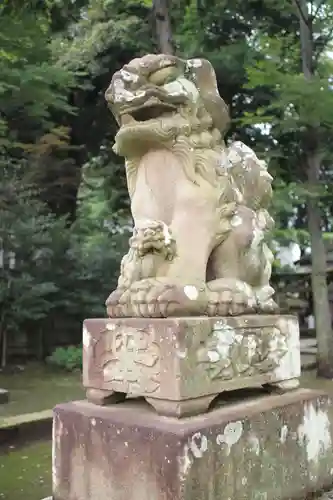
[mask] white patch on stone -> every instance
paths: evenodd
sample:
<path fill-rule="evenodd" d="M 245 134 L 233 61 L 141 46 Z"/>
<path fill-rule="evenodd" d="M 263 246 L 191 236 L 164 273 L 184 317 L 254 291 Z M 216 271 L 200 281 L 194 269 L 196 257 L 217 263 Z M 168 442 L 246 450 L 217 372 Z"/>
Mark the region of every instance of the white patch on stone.
<path fill-rule="evenodd" d="M 111 331 L 115 330 L 115 324 L 111 323 L 107 323 L 106 325 L 106 329 L 109 331 Z"/>
<path fill-rule="evenodd" d="M 251 451 L 252 451 L 258 456 L 260 452 L 260 442 L 258 438 L 254 435 L 253 434 L 249 436 L 248 440 L 250 447 Z"/>
<path fill-rule="evenodd" d="M 186 93 L 188 95 L 191 97 L 192 101 L 196 102 L 199 97 L 199 92 L 196 86 L 191 82 L 187 79 L 183 77 L 179 77 L 177 81 L 178 81 Z"/>
<path fill-rule="evenodd" d="M 233 167 L 233 165 L 230 161 L 227 154 L 226 150 L 223 150 L 221 153 L 219 160 L 219 166 L 222 170 L 229 169 Z"/>
<path fill-rule="evenodd" d="M 245 155 L 249 157 L 255 157 L 256 159 L 256 155 L 254 151 L 249 147 L 242 142 L 240 141 L 236 141 L 231 145 L 236 149 L 237 149 Z"/>
<path fill-rule="evenodd" d="M 268 301 L 274 294 L 274 289 L 270 286 L 268 285 L 256 290 L 256 296 L 259 301 L 264 302 Z"/>
<path fill-rule="evenodd" d="M 179 467 L 180 477 L 182 481 L 185 481 L 188 473 L 192 465 L 193 461 L 192 457 L 190 455 L 189 450 L 189 446 L 186 444 L 184 448 L 184 452 L 182 456 L 180 456 L 178 460 L 179 462 Z"/>
<path fill-rule="evenodd" d="M 131 101 L 135 99 L 135 95 L 131 92 L 125 89 L 117 89 L 115 96 L 115 102 L 130 101 Z"/>
<path fill-rule="evenodd" d="M 199 92 L 195 85 L 187 79 L 183 77 L 179 77 L 177 80 L 168 83 L 163 86 L 164 90 L 170 95 L 175 96 L 180 96 L 184 95 L 190 98 L 194 102 L 198 101 L 199 96 Z"/>
<path fill-rule="evenodd" d="M 146 92 L 145 91 L 141 91 L 134 93 L 124 88 L 124 84 L 121 80 L 117 80 L 114 85 L 114 96 L 115 94 L 114 101 L 117 102 L 124 102 L 122 101 L 130 102 L 134 100 L 145 96 Z"/>
<path fill-rule="evenodd" d="M 280 436 L 280 442 L 284 444 L 286 441 L 288 434 L 288 429 L 287 425 L 283 425 L 281 429 Z"/>
<path fill-rule="evenodd" d="M 228 159 L 231 164 L 234 165 L 241 162 L 241 157 L 232 147 L 228 149 Z"/>
<path fill-rule="evenodd" d="M 242 435 L 243 429 L 242 421 L 238 421 L 227 424 L 224 430 L 223 434 L 218 434 L 216 438 L 216 442 L 218 445 L 227 444 L 227 455 L 229 455 L 232 446 L 238 442 Z"/>
<path fill-rule="evenodd" d="M 171 241 L 171 234 L 169 228 L 166 224 L 162 222 L 163 228 L 163 233 L 165 244 L 166 246 L 170 245 Z"/>
<path fill-rule="evenodd" d="M 257 248 L 261 245 L 264 238 L 264 234 L 257 217 L 254 217 L 252 222 L 253 226 L 252 231 L 252 238 L 251 247 L 253 248 Z"/>
<path fill-rule="evenodd" d="M 320 409 L 316 409 L 312 403 L 306 402 L 304 408 L 303 424 L 300 425 L 298 429 L 298 441 L 299 445 L 304 446 L 306 451 L 308 462 L 318 462 L 319 458 L 331 449 L 332 445 L 332 442 L 330 430 L 330 421 L 327 412 Z"/>
<path fill-rule="evenodd" d="M 245 341 L 244 345 L 246 349 L 247 358 L 249 362 L 249 364 L 256 353 L 257 347 L 257 340 L 255 336 L 253 335 L 249 335 L 245 338 Z"/>
<path fill-rule="evenodd" d="M 139 76 L 135 74 L 134 74 L 122 69 L 121 71 L 120 69 L 120 73 L 121 75 L 123 80 L 127 82 L 137 82 L 139 78 Z"/>
<path fill-rule="evenodd" d="M 187 95 L 187 93 L 182 84 L 177 80 L 170 82 L 163 85 L 164 90 L 170 95 L 172 96 L 176 96 L 179 95 L 179 96 L 183 95 Z"/>
<path fill-rule="evenodd" d="M 272 181 L 273 179 L 273 178 L 269 173 L 267 170 L 262 170 L 259 175 L 261 176 L 259 177 L 263 177 L 268 179 L 266 180 Z"/>
<path fill-rule="evenodd" d="M 277 381 L 282 381 L 294 378 L 299 378 L 301 371 L 300 346 L 299 327 L 297 319 L 289 318 L 287 322 L 285 318 L 282 318 L 277 321 L 277 327 L 280 331 L 279 336 L 285 339 L 287 350 L 286 354 L 282 358 L 278 360 L 278 366 L 273 370 L 273 374 Z"/>
<path fill-rule="evenodd" d="M 116 91 L 120 91 L 125 88 L 124 82 L 121 79 L 117 78 L 114 82 L 113 86 L 115 90 Z"/>
<path fill-rule="evenodd" d="M 177 350 L 176 352 L 177 356 L 181 359 L 185 359 L 187 355 L 187 349 L 186 349 L 183 351 Z"/>
<path fill-rule="evenodd" d="M 189 68 L 198 68 L 202 66 L 202 61 L 200 59 L 196 58 L 195 59 L 191 59 L 186 62 L 188 63 L 186 63 Z"/>
<path fill-rule="evenodd" d="M 245 486 L 248 482 L 248 481 L 247 477 L 243 476 L 241 481 L 243 486 Z"/>
<path fill-rule="evenodd" d="M 236 342 L 236 334 L 233 328 L 222 321 L 217 321 L 214 326 L 212 334 L 214 342 L 215 348 L 213 351 L 212 347 L 209 351 L 210 355 L 210 360 L 213 362 L 219 361 L 219 360 L 224 358 L 228 358 L 230 349 L 232 345 Z M 216 361 L 211 358 L 213 357 Z"/>
<path fill-rule="evenodd" d="M 231 220 L 230 223 L 231 226 L 235 228 L 236 227 L 240 226 L 241 225 L 243 221 L 241 217 L 237 215 L 234 215 Z"/>
<path fill-rule="evenodd" d="M 83 344 L 84 348 L 88 349 L 90 346 L 91 339 L 91 335 L 85 325 L 83 327 Z"/>
<path fill-rule="evenodd" d="M 94 428 L 96 425 L 96 420 L 97 419 L 93 418 L 91 420 L 91 424 Z"/>
<path fill-rule="evenodd" d="M 243 202 L 243 198 L 244 199 L 242 194 L 238 187 L 235 186 L 234 189 L 234 193 L 236 198 L 236 202 L 240 204 Z"/>
<path fill-rule="evenodd" d="M 208 351 L 207 353 L 208 359 L 209 357 L 210 362 L 215 363 L 213 362 L 218 362 L 220 359 L 220 355 L 215 351 Z"/>
<path fill-rule="evenodd" d="M 243 339 L 243 336 L 240 334 L 235 334 L 235 339 L 236 343 L 241 343 Z"/>
<path fill-rule="evenodd" d="M 201 458 L 208 448 L 208 441 L 206 436 L 201 434 L 200 432 L 196 432 L 192 437 L 190 441 L 189 446 L 195 458 Z"/>
<path fill-rule="evenodd" d="M 162 59 L 164 60 L 161 60 L 159 64 L 160 68 L 163 68 L 174 65 L 172 61 L 167 59 Z"/>
<path fill-rule="evenodd" d="M 199 294 L 199 292 L 195 286 L 191 285 L 186 285 L 184 288 L 184 292 L 187 297 L 191 300 L 195 300 L 198 298 Z"/>

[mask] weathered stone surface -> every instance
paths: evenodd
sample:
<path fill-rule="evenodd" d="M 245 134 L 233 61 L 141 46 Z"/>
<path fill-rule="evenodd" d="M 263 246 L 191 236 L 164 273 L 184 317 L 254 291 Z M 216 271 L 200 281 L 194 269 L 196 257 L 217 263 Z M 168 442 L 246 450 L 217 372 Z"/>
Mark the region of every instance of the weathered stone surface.
<path fill-rule="evenodd" d="M 145 397 L 161 414 L 179 416 L 194 414 L 207 410 L 213 399 L 221 392 L 267 384 L 275 384 L 285 391 L 297 387 L 300 370 L 299 332 L 297 318 L 290 316 L 254 315 L 250 316 L 211 318 L 207 317 L 152 319 L 137 318 L 127 319 L 93 319 L 84 321 L 83 343 L 84 347 L 83 364 L 83 381 L 89 401 L 101 404 L 124 399 L 126 394 Z"/>
<path fill-rule="evenodd" d="M 202 59 L 183 60 L 175 56 L 148 54 L 127 64 L 114 74 L 105 97 L 120 127 L 115 139 L 115 152 L 125 158 L 125 166 L 132 213 L 135 227 L 129 243 L 129 252 L 123 257 L 117 289 L 107 299 L 107 309 L 109 317 L 160 317 L 198 315 L 222 316 L 258 313 L 267 314 L 276 312 L 276 305 L 272 299 L 274 291 L 269 285 L 273 255 L 263 237 L 273 226 L 273 221 L 268 212 L 272 191 L 272 178 L 264 161 L 260 160 L 250 148 L 238 141 L 227 146 L 224 139 L 230 120 L 227 105 L 219 94 L 214 70 L 209 61 Z"/>
<path fill-rule="evenodd" d="M 328 397 L 317 392 L 303 389 L 281 395 L 243 397 L 243 401 L 218 407 L 204 415 L 180 420 L 158 416 L 147 404 L 129 401 L 106 408 L 84 402 L 66 403 L 55 408 L 54 418 L 53 500 L 263 500 L 293 500 L 306 498 L 308 494 L 330 486 L 332 482 L 333 462 L 332 434 L 333 416 L 333 407 Z"/>
<path fill-rule="evenodd" d="M 326 492 L 322 495 L 321 495 L 318 497 L 316 497 L 316 500 L 333 500 L 333 491 L 329 491 L 331 492 Z"/>

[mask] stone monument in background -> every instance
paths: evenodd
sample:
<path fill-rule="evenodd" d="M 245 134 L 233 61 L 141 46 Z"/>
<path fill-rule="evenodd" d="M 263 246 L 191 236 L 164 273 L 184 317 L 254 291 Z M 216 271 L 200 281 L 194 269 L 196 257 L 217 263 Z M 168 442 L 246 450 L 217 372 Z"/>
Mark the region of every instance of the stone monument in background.
<path fill-rule="evenodd" d="M 328 397 L 298 389 L 300 372 L 299 328 L 296 317 L 279 315 L 270 284 L 272 254 L 265 242 L 265 234 L 274 225 L 268 209 L 272 194 L 271 178 L 266 166 L 250 148 L 239 142 L 226 145 L 224 138 L 229 122 L 228 109 L 218 92 L 214 70 L 208 61 L 200 59 L 183 60 L 167 55 L 149 55 L 133 60 L 113 76 L 105 97 L 119 125 L 114 150 L 124 158 L 134 226 L 128 252 L 122 260 L 118 287 L 107 299 L 108 318 L 85 320 L 83 328 L 83 383 L 87 392 L 87 401 L 63 404 L 55 408 L 53 444 L 53 500 L 272 500 L 297 498 L 326 484 L 333 464 L 331 445 L 331 416 Z M 285 394 L 262 395 L 250 389 L 268 386 Z M 312 425 L 320 427 L 318 436 L 313 437 Z"/>

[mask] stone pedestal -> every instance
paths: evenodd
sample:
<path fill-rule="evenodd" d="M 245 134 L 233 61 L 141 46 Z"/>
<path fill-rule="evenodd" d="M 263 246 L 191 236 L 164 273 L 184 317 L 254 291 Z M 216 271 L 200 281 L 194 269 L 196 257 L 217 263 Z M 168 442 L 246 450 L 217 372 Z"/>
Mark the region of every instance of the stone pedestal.
<path fill-rule="evenodd" d="M 84 321 L 83 342 L 84 346 L 83 369 L 83 380 L 89 402 L 104 404 L 125 400 L 126 395 L 142 396 L 162 415 L 181 417 L 206 412 L 213 399 L 222 392 L 263 385 L 272 385 L 284 390 L 297 388 L 300 374 L 300 354 L 298 319 L 292 316 L 255 315 L 234 317 L 198 317 L 151 319 L 142 318 L 92 319 Z"/>
<path fill-rule="evenodd" d="M 287 500 L 306 499 L 308 494 L 330 486 L 332 482 L 333 462 L 332 434 L 333 414 L 332 406 L 327 396 L 314 391 L 299 389 L 282 395 L 250 396 L 240 395 L 241 402 L 218 405 L 206 414 L 181 420 L 160 416 L 144 401 L 131 401 L 107 407 L 98 406 L 85 402 L 66 403 L 55 408 L 54 418 L 53 500 Z"/>

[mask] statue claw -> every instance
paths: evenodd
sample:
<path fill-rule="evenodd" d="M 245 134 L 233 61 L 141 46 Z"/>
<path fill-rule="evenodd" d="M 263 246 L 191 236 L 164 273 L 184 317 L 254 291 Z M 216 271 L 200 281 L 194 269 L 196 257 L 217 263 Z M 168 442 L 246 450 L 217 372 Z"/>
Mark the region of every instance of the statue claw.
<path fill-rule="evenodd" d="M 198 290 L 193 286 L 189 285 L 184 287 L 180 285 L 168 283 L 166 280 L 151 279 L 147 279 L 134 283 L 127 291 L 118 290 L 110 295 L 107 301 L 107 311 L 109 316 L 115 317 L 119 316 L 121 311 L 122 315 L 128 317 L 132 316 L 147 317 L 164 317 L 180 315 L 197 315 L 204 314 L 207 306 L 207 301 L 204 294 Z M 197 297 L 190 295 L 189 288 L 191 288 L 193 293 L 196 289 Z"/>

